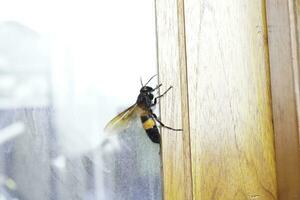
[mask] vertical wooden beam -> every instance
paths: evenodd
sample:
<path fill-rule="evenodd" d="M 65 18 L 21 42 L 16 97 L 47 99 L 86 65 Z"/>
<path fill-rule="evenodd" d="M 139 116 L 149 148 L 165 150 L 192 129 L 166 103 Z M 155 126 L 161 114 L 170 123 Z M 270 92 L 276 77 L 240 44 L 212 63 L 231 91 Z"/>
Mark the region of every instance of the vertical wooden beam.
<path fill-rule="evenodd" d="M 300 126 L 299 128 L 300 120 L 300 70 L 300 65 L 299 67 L 300 60 L 299 62 L 300 56 L 300 49 L 299 51 L 300 43 L 299 37 L 300 29 L 300 1 L 298 0 L 289 0 L 290 13 L 291 28 L 292 32 L 291 36 L 293 39 L 292 45 L 294 62 L 293 65 L 293 70 L 295 91 L 297 110 L 298 122 L 298 126 L 299 132 L 298 130 L 299 138 L 299 144 L 300 142 Z"/>
<path fill-rule="evenodd" d="M 185 199 L 193 199 L 193 191 L 192 176 L 191 159 L 190 136 L 189 114 L 188 91 L 187 69 L 186 54 L 186 41 L 185 28 L 184 5 L 184 0 L 177 0 L 178 10 L 178 16 L 179 32 L 178 30 L 179 38 L 179 44 L 180 60 L 180 64 L 181 96 L 182 115 L 183 137 L 182 135 L 183 143 L 184 166 L 185 185 Z"/>
<path fill-rule="evenodd" d="M 280 199 L 285 200 L 300 199 L 300 168 L 299 145 L 299 126 L 297 110 L 297 96 L 295 92 L 297 87 L 294 81 L 295 76 L 294 69 L 298 67 L 296 48 L 295 19 L 293 7 L 293 1 L 287 0 L 267 0 L 268 33 L 269 37 L 270 62 L 271 76 L 273 111 L 274 130 L 276 138 L 276 151 L 277 171 L 279 195 Z"/>
<path fill-rule="evenodd" d="M 173 90 L 167 96 L 162 99 L 160 104 L 161 116 L 162 121 L 171 126 L 183 128 L 183 132 L 175 132 L 164 129 L 162 129 L 162 151 L 164 198 L 166 200 L 188 200 L 192 199 L 192 188 L 190 159 L 189 136 L 189 125 L 186 70 L 185 43 L 184 23 L 183 0 L 156 0 L 157 31 L 158 45 L 158 52 L 159 80 L 163 85 L 162 90 L 166 89 L 169 85 L 173 85 Z"/>
<path fill-rule="evenodd" d="M 270 90 L 268 48 L 265 15 L 265 1 L 261 0 L 246 1 L 242 0 L 214 0 L 210 1 L 202 0 L 185 0 L 186 49 L 187 55 L 187 71 L 191 144 L 193 185 L 193 198 L 199 200 L 219 199 L 226 200 L 239 199 L 251 199 L 272 200 L 277 199 L 274 144 Z"/>

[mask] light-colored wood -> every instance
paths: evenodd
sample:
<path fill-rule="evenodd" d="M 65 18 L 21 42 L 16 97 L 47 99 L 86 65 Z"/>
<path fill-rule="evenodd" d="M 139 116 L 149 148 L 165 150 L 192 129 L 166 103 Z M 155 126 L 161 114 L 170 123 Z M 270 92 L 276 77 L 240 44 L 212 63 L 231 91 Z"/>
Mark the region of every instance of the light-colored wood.
<path fill-rule="evenodd" d="M 300 199 L 300 168 L 299 145 L 299 125 L 297 109 L 297 98 L 299 102 L 299 92 L 298 65 L 297 40 L 298 34 L 296 28 L 296 22 L 294 4 L 294 0 L 268 0 L 267 3 L 268 25 L 269 45 L 270 59 L 272 92 L 273 114 L 274 130 L 276 138 L 276 157 L 278 184 L 279 198 L 282 200 L 296 200 Z"/>
<path fill-rule="evenodd" d="M 298 126 L 299 142 L 300 144 L 300 126 L 299 128 L 300 120 L 300 116 L 299 118 L 300 112 L 300 65 L 299 67 L 300 60 L 299 62 L 300 56 L 300 39 L 299 41 L 300 34 L 299 36 L 300 30 L 300 0 L 289 0 L 290 14 L 290 20 L 292 25 L 291 28 L 292 32 L 291 37 L 292 37 L 294 42 L 291 44 L 294 44 L 292 50 L 293 48 L 294 56 L 293 54 L 294 61 L 293 65 L 294 79 L 295 92 L 297 109 L 298 122 Z"/>
<path fill-rule="evenodd" d="M 189 131 L 187 113 L 187 98 L 185 81 L 186 77 L 182 73 L 186 65 L 184 53 L 185 48 L 184 44 L 183 13 L 182 1 L 172 0 L 156 0 L 157 35 L 158 43 L 158 54 L 159 80 L 163 85 L 160 91 L 164 91 L 170 84 L 174 88 L 166 95 L 160 101 L 161 120 L 168 125 L 177 128 L 184 128 L 184 132 L 176 132 L 165 129 L 162 129 L 162 152 L 164 200 L 187 200 L 192 199 L 192 190 L 190 162 L 190 151 L 188 146 L 189 144 Z"/>
<path fill-rule="evenodd" d="M 181 92 L 182 118 L 183 134 L 182 136 L 183 142 L 184 168 L 184 175 L 185 179 L 184 183 L 185 189 L 185 199 L 193 199 L 193 195 L 192 172 L 191 159 L 190 136 L 190 126 L 189 114 L 188 91 L 187 69 L 186 54 L 186 40 L 185 29 L 184 6 L 184 0 L 177 0 L 178 15 L 178 19 L 179 31 L 178 30 L 179 38 L 179 43 L 180 65 Z"/>
<path fill-rule="evenodd" d="M 268 52 L 265 16 L 265 2 L 261 0 L 253 0 L 249 1 L 241 0 L 214 0 L 210 1 L 194 0 L 185 0 L 186 50 L 187 60 L 189 108 L 193 183 L 193 199 L 198 200 L 220 199 L 225 200 L 235 200 L 251 199 L 272 200 L 277 199 L 274 144 L 270 90 Z"/>

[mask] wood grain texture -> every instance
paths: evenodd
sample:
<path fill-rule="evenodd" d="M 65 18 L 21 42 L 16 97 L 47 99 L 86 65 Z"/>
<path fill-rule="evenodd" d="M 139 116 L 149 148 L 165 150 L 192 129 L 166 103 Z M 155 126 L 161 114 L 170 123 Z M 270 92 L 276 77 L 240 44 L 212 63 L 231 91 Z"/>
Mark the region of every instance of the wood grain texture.
<path fill-rule="evenodd" d="M 190 131 L 190 127 L 188 95 L 187 67 L 186 56 L 186 40 L 185 29 L 184 4 L 184 0 L 177 0 L 178 15 L 178 19 L 179 31 L 178 30 L 179 38 L 180 67 L 181 92 L 182 117 L 183 135 L 182 134 L 183 144 L 184 165 L 185 189 L 185 199 L 193 199 L 193 194 L 192 173 L 191 162 Z"/>
<path fill-rule="evenodd" d="M 293 38 L 292 46 L 293 54 L 293 65 L 295 93 L 297 109 L 298 123 L 299 145 L 300 143 L 300 126 L 299 128 L 300 120 L 300 70 L 299 62 L 300 54 L 300 39 L 299 41 L 300 34 L 299 36 L 300 30 L 300 0 L 289 0 L 290 14 L 290 24 L 293 26 L 290 26 L 292 31 L 291 38 Z"/>
<path fill-rule="evenodd" d="M 173 85 L 173 89 L 166 96 L 161 99 L 160 106 L 161 120 L 172 127 L 183 128 L 184 132 L 176 132 L 165 129 L 162 129 L 162 152 L 164 200 L 187 200 L 192 199 L 192 189 L 190 161 L 190 155 L 189 144 L 189 131 L 187 111 L 187 85 L 185 85 L 186 77 L 182 73 L 186 65 L 185 58 L 185 53 L 183 19 L 183 12 L 182 1 L 180 2 L 176 0 L 156 0 L 157 35 L 158 45 L 157 44 L 158 54 L 159 80 L 163 85 L 161 91 L 164 91 L 169 85 Z"/>
<path fill-rule="evenodd" d="M 211 1 L 185 0 L 186 43 L 189 105 L 193 184 L 193 198 L 199 200 L 234 200 L 252 199 L 271 200 L 277 199 L 275 164 L 274 141 L 270 92 L 269 69 L 266 26 L 265 17 L 265 2 L 261 0 L 246 1 L 242 0 L 215 0 Z"/>
<path fill-rule="evenodd" d="M 297 109 L 297 101 L 299 93 L 296 92 L 298 87 L 297 78 L 298 59 L 297 56 L 297 36 L 294 12 L 294 1 L 286 0 L 268 0 L 267 3 L 269 46 L 270 57 L 271 77 L 273 112 L 273 116 L 276 147 L 276 157 L 278 184 L 279 198 L 283 200 L 296 200 L 300 199 L 300 168 L 299 145 L 299 125 Z"/>

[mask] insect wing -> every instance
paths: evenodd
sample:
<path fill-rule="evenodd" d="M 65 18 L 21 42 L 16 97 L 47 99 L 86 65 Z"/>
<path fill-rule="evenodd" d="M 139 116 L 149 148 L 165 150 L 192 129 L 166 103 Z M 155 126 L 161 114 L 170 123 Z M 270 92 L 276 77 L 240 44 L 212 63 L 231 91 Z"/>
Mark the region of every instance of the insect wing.
<path fill-rule="evenodd" d="M 134 104 L 122 112 L 120 113 L 115 117 L 105 126 L 104 131 L 110 133 L 120 132 L 123 128 L 127 128 L 129 125 L 132 119 L 136 117 L 137 112 L 137 108 L 138 108 L 137 104 Z"/>

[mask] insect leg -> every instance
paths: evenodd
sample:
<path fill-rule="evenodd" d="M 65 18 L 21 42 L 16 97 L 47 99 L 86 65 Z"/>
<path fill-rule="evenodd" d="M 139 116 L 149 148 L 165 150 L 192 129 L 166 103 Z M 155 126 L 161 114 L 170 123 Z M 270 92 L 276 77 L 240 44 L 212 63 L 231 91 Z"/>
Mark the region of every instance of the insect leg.
<path fill-rule="evenodd" d="M 151 114 L 160 125 L 165 128 L 175 131 L 181 131 L 184 129 L 177 129 L 167 126 L 159 120 L 156 114 L 153 113 Z"/>
<path fill-rule="evenodd" d="M 153 102 L 152 106 L 156 105 L 157 101 L 157 99 L 163 97 L 169 90 L 173 88 L 171 85 L 164 93 L 154 98 L 154 104 Z M 161 84 L 160 83 L 160 85 L 161 85 Z"/>
<path fill-rule="evenodd" d="M 154 91 L 161 87 L 163 85 L 161 84 L 157 85 L 153 90 Z"/>

